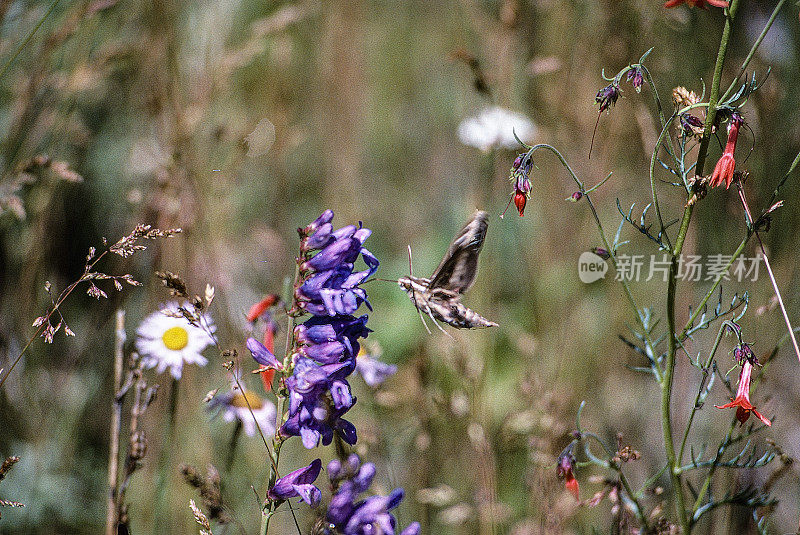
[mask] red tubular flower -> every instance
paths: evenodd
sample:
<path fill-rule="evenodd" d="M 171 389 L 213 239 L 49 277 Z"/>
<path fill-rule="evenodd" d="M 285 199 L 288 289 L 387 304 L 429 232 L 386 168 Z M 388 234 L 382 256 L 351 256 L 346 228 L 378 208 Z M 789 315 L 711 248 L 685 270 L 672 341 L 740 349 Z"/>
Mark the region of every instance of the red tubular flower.
<path fill-rule="evenodd" d="M 714 406 L 721 409 L 737 407 L 736 417 L 742 426 L 748 419 L 751 412 L 767 426 L 771 426 L 771 422 L 757 411 L 750 401 L 749 394 L 753 363 L 749 360 L 745 360 L 742 366 L 737 393 L 736 397 L 729 403 L 722 406 Z"/>
<path fill-rule="evenodd" d="M 573 468 L 576 461 L 574 454 L 572 452 L 575 442 L 573 442 L 558 456 L 557 467 L 557 477 L 564 480 L 566 489 L 579 501 L 579 487 L 577 479 L 575 479 L 573 472 Z"/>
<path fill-rule="evenodd" d="M 664 5 L 665 8 L 671 8 L 676 7 L 684 3 L 688 3 L 690 7 L 699 7 L 703 9 L 707 9 L 707 4 L 716 7 L 727 8 L 730 2 L 723 0 L 668 0 Z"/>
<path fill-rule="evenodd" d="M 255 322 L 265 311 L 271 307 L 278 301 L 279 297 L 274 294 L 268 294 L 265 298 L 251 306 L 246 317 L 248 322 Z"/>
<path fill-rule="evenodd" d="M 720 185 L 724 182 L 727 190 L 731 183 L 733 178 L 735 163 L 734 155 L 739 129 L 743 122 L 740 117 L 733 117 L 728 127 L 728 139 L 723 153 L 716 165 L 712 174 L 710 182 L 710 187 L 715 187 Z"/>

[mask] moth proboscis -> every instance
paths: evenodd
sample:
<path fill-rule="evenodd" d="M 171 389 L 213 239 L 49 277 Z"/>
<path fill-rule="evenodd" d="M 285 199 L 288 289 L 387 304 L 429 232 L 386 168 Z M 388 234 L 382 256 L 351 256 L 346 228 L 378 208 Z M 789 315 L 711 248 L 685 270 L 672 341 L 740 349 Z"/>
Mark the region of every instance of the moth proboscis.
<path fill-rule="evenodd" d="M 411 275 L 398 279 L 399 286 L 407 293 L 418 310 L 432 318 L 439 329 L 444 331 L 435 319 L 456 328 L 497 327 L 497 323 L 488 320 L 464 305 L 461 301 L 461 295 L 473 285 L 477 272 L 478 256 L 482 248 L 488 227 L 488 214 L 483 211 L 476 211 L 472 218 L 455 237 L 439 265 L 428 279 Z"/>

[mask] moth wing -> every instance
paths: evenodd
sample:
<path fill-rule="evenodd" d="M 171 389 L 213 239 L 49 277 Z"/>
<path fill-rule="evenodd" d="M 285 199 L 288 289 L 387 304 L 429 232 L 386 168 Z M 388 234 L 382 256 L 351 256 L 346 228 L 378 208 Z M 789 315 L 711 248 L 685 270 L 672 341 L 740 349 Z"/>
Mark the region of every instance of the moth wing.
<path fill-rule="evenodd" d="M 483 245 L 488 225 L 488 214 L 483 211 L 476 211 L 473 217 L 453 240 L 447 252 L 439 265 L 433 273 L 428 288 L 429 290 L 442 289 L 451 291 L 460 294 L 468 290 L 474 282 L 477 272 L 478 256 Z"/>

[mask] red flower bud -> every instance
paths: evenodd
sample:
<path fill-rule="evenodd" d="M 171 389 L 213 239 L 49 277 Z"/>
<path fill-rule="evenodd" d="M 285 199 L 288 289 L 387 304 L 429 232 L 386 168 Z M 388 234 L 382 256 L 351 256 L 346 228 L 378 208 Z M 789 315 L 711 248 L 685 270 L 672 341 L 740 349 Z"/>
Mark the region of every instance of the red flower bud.
<path fill-rule="evenodd" d="M 521 191 L 517 191 L 514 196 L 514 202 L 518 210 L 521 217 L 524 215 L 524 211 L 526 204 L 527 200 L 527 196 Z"/>

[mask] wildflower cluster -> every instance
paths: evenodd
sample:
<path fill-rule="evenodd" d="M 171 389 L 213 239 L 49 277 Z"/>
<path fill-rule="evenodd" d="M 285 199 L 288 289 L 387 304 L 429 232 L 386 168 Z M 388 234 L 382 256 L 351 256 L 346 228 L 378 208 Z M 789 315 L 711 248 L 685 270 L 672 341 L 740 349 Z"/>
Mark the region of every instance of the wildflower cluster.
<path fill-rule="evenodd" d="M 663 506 L 643 500 L 644 489 L 633 488 L 625 475 L 625 463 L 638 459 L 640 454 L 630 446 L 623 446 L 619 434 L 616 447 L 605 442 L 601 437 L 580 427 L 580 413 L 584 404 L 578 409 L 576 434 L 556 460 L 556 475 L 576 500 L 580 497 L 575 471 L 588 463 L 615 473 L 604 481 L 604 489 L 582 503 L 593 507 L 607 497 L 611 503 L 616 530 L 636 523 L 640 532 L 690 532 L 702 516 L 721 505 L 747 505 L 760 529 L 765 521 L 763 509 L 774 502 L 769 493 L 771 482 L 756 492 L 753 488 L 721 494 L 707 488 L 717 466 L 748 470 L 767 466 L 780 450 L 769 440 L 769 451 L 758 457 L 748 437 L 773 423 L 758 411 L 751 400 L 752 377 L 759 363 L 737 324 L 747 311 L 748 295 L 734 294 L 729 306 L 724 308 L 722 282 L 745 263 L 744 248 L 751 236 L 755 237 L 760 251 L 757 256 L 768 274 L 796 355 L 800 361 L 800 349 L 759 232 L 769 230 L 771 213 L 784 204 L 775 198 L 787 179 L 782 179 L 765 209 L 759 213 L 750 210 L 743 185 L 749 172 L 736 168 L 735 152 L 740 130 L 746 123 L 741 111 L 750 96 L 760 87 L 755 75 L 740 81 L 747 63 L 725 91 L 719 90 L 728 35 L 724 36 L 710 95 L 699 96 L 682 86 L 672 89 L 673 114 L 666 114 L 650 73 L 643 63 L 650 51 L 612 77 L 602 76 L 607 84 L 594 95 L 600 115 L 614 106 L 620 96 L 622 80 L 627 80 L 638 93 L 646 81 L 649 85 L 662 132 L 652 150 L 649 180 L 652 200 L 637 218 L 632 216 L 633 206 L 626 213 L 618 199 L 617 208 L 622 218 L 612 242 L 589 195 L 607 180 L 587 189 L 558 149 L 540 142 L 515 160 L 510 173 L 515 185 L 514 199 L 521 216 L 530 187 L 528 176 L 533 153 L 544 148 L 557 156 L 579 188 L 567 201 L 579 202 L 585 196 L 604 244 L 592 252 L 611 262 L 639 321 L 630 340 L 619 336 L 639 357 L 646 356 L 650 367 L 637 368 L 652 374 L 661 390 L 661 424 L 675 511 L 675 523 L 663 515 Z M 711 188 L 724 185 L 727 190 L 735 182 L 748 230 L 739 248 L 732 255 L 708 255 L 725 259 L 718 268 L 709 267 L 706 280 L 715 281 L 697 306 L 692 307 L 685 325 L 676 322 L 675 306 L 678 282 L 687 272 L 681 257 L 693 213 Z M 710 395 L 719 369 L 716 353 L 727 330 L 739 338 L 734 353 L 739 368 L 738 385 L 727 403 L 714 406 L 718 409 L 736 409 L 732 426 L 711 457 L 686 444 L 696 417 Z M 621 235 L 626 223 L 658 245 L 658 251 L 669 251 L 663 257 L 663 280 L 667 285 L 667 332 L 653 330 L 658 321 L 648 308 L 640 308 L 625 276 L 629 255 L 619 249 L 630 242 Z M 678 434 L 670 414 L 677 400 L 672 394 L 673 381 L 686 340 L 695 341 L 694 333 L 721 322 L 717 337 L 707 356 L 689 362 L 702 374 L 685 430 Z M 657 163 L 677 179 L 665 183 L 679 189 L 685 200 L 682 215 L 668 222 L 658 189 Z M 727 141 L 710 174 L 705 171 L 712 139 L 726 124 Z M 707 470 L 703 492 L 695 492 L 684 478 L 686 470 Z M 729 7 L 723 0 L 668 0 L 665 7 L 688 3 L 690 7 Z M 743 427 L 752 415 L 764 426 Z M 717 291 L 719 303 L 710 312 L 709 303 Z M 687 490 L 694 494 L 694 505 L 687 501 Z M 736 443 L 747 443 L 742 450 L 733 451 Z M 599 456 L 591 450 L 599 445 L 603 451 Z M 780 341 L 770 358 L 776 356 Z M 679 228 L 669 228 L 680 220 Z M 660 347 L 667 340 L 664 353 Z M 754 45 L 749 58 L 759 45 Z"/>

